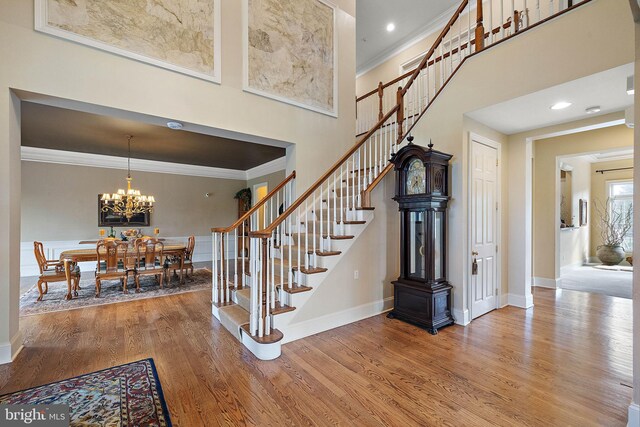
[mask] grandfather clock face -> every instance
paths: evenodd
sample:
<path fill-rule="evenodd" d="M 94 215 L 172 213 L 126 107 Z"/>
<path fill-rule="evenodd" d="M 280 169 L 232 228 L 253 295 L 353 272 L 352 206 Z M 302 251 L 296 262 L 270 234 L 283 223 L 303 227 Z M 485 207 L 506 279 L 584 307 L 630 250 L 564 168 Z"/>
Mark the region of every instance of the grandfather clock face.
<path fill-rule="evenodd" d="M 405 194 L 409 195 L 425 193 L 426 182 L 425 177 L 425 167 L 423 163 L 420 159 L 416 158 L 410 161 L 406 174 Z"/>

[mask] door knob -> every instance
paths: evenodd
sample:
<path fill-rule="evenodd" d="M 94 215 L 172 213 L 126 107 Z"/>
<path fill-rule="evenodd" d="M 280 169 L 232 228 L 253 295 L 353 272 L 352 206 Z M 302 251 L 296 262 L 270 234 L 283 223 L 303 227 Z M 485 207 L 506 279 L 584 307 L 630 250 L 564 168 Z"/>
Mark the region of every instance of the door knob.
<path fill-rule="evenodd" d="M 476 251 L 472 251 L 472 256 L 477 256 L 480 254 Z"/>

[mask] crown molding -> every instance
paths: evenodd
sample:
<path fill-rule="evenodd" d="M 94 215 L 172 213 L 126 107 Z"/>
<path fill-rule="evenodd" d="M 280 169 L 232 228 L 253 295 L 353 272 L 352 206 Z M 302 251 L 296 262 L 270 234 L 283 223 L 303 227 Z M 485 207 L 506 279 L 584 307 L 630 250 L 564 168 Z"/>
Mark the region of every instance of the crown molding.
<path fill-rule="evenodd" d="M 112 156 L 48 149 L 33 147 L 21 146 L 21 160 L 26 161 L 105 168 L 127 170 L 127 159 L 123 157 Z M 240 180 L 247 180 L 247 171 L 200 166 L 131 158 L 131 169 L 136 171 L 214 178 Z"/>
<path fill-rule="evenodd" d="M 270 174 L 276 172 L 281 171 L 286 169 L 286 157 L 282 157 L 274 160 L 261 165 L 255 167 L 246 171 L 246 179 L 250 180 Z"/>
<path fill-rule="evenodd" d="M 364 63 L 360 68 L 356 70 L 356 78 L 359 78 L 390 59 L 420 42 L 436 32 L 441 30 L 451 18 L 460 5 L 455 5 L 444 12 L 434 19 L 425 27 L 417 31 L 405 38 L 406 41 L 398 45 L 391 46 Z M 471 6 L 471 11 L 475 10 L 477 6 L 474 2 Z"/>

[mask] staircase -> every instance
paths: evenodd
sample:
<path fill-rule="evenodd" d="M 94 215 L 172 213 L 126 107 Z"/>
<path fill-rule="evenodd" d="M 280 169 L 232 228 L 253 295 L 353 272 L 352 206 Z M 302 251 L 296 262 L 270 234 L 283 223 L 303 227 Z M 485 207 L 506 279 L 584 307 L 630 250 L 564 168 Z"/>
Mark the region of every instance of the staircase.
<path fill-rule="evenodd" d="M 546 11 L 539 0 L 502 0 L 498 6 L 488 1 L 488 19 L 483 18 L 483 1 L 477 0 L 474 21 L 469 0 L 463 0 L 432 46 L 415 69 L 357 99 L 357 131 L 362 131 L 355 145 L 309 188 L 297 198 L 292 197 L 295 172 L 230 227 L 213 229 L 213 314 L 232 334 L 260 359 L 269 361 L 281 355 L 281 346 L 294 324 L 296 313 L 302 309 L 374 218 L 374 209 L 371 205 L 371 192 L 393 168 L 388 161 L 406 141 L 406 137 L 466 60 L 491 46 L 537 26 L 552 18 L 589 2 L 585 0 L 573 6 L 570 0 L 545 0 Z M 493 23 L 497 6 L 502 18 Z M 292 339 L 301 338 L 294 333 Z"/>

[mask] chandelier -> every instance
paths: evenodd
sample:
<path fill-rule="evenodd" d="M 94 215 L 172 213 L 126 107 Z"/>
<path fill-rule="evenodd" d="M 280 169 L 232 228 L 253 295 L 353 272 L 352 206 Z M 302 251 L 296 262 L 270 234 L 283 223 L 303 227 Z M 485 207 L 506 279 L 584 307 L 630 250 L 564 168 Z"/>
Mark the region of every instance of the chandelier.
<path fill-rule="evenodd" d="M 152 213 L 155 200 L 154 196 L 150 196 L 142 195 L 139 190 L 131 189 L 131 182 L 132 180 L 130 170 L 131 148 L 131 140 L 133 136 L 128 135 L 128 172 L 126 180 L 127 182 L 127 190 L 122 189 L 118 189 L 116 193 L 111 194 L 105 193 L 100 196 L 103 203 L 102 212 L 110 212 L 115 215 L 126 217 L 129 222 L 134 215 L 145 213 Z"/>

